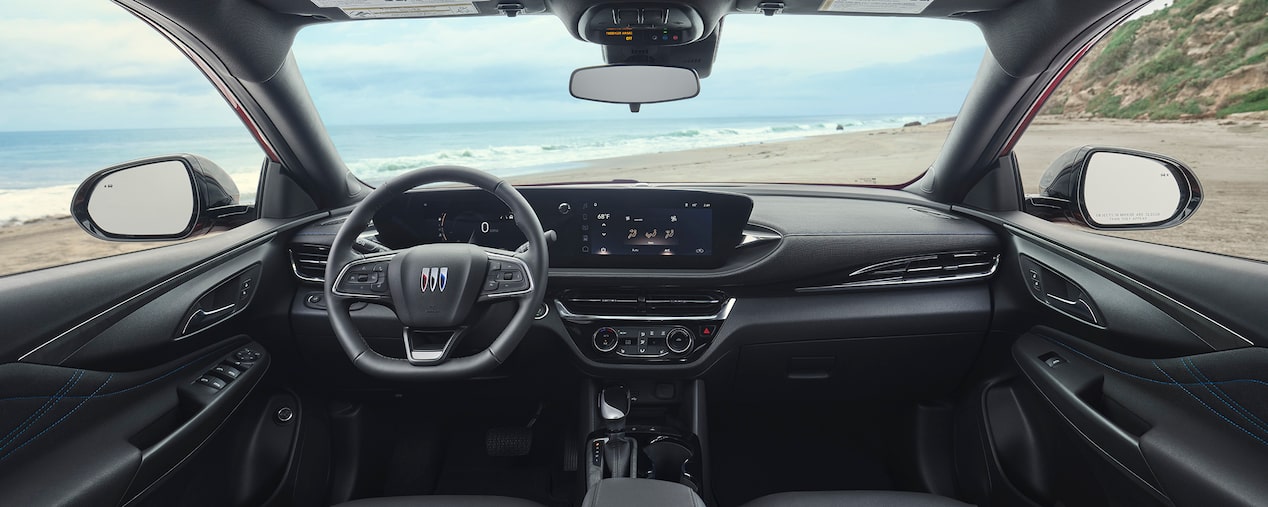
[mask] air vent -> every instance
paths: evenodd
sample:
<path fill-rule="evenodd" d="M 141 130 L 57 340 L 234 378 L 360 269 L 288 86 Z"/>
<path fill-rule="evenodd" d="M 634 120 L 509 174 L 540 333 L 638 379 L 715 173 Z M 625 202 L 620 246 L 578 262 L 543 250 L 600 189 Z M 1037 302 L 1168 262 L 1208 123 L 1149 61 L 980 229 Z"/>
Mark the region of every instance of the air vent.
<path fill-rule="evenodd" d="M 324 276 L 330 249 L 328 246 L 311 244 L 297 244 L 292 246 L 290 252 L 294 274 L 301 280 L 320 283 L 324 281 Z"/>
<path fill-rule="evenodd" d="M 633 291 L 568 291 L 558 300 L 570 316 L 590 318 L 625 317 L 645 318 L 710 317 L 719 315 L 727 308 L 729 300 L 723 293 L 715 291 L 657 291 L 653 292 Z"/>
<path fill-rule="evenodd" d="M 802 292 L 828 291 L 854 288 L 914 284 L 942 283 L 973 280 L 990 277 L 998 266 L 999 254 L 979 251 L 942 253 L 891 260 L 862 268 L 851 273 L 844 283 L 822 286 L 798 288 Z"/>

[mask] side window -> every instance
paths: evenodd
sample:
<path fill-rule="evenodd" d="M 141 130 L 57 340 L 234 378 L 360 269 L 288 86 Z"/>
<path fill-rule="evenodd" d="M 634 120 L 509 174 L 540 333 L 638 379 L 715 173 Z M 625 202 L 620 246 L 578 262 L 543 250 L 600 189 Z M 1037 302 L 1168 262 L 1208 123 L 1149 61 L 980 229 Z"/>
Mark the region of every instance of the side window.
<path fill-rule="evenodd" d="M 207 158 L 225 170 L 239 189 L 241 203 L 254 201 L 264 154 L 208 80 L 164 37 L 114 3 L 91 0 L 65 0 L 56 2 L 19 2 L 8 5 L 0 26 L 0 276 L 167 245 L 163 243 L 109 242 L 89 236 L 70 219 L 71 198 L 78 185 L 93 173 L 130 160 L 189 152 Z"/>
<path fill-rule="evenodd" d="M 1268 206 L 1263 205 L 1268 194 L 1268 2 L 1261 0 L 1157 0 L 1109 34 L 1072 70 L 1021 139 L 1016 149 L 1026 193 L 1038 194 L 1041 175 L 1064 151 L 1085 145 L 1108 146 L 1153 152 L 1182 161 L 1195 171 L 1204 193 L 1204 201 L 1190 220 L 1172 229 L 1103 233 L 1120 237 L 1260 260 L 1268 260 Z M 1124 197 L 1135 189 L 1122 188 Z"/>

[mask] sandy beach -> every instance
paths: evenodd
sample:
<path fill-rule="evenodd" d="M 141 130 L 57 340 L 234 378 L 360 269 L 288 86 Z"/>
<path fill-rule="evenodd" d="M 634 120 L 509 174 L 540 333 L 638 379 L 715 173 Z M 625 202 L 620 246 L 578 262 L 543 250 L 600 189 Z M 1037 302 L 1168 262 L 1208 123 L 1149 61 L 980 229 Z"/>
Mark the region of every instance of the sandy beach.
<path fill-rule="evenodd" d="M 1037 192 L 1037 181 L 1050 162 L 1069 148 L 1109 141 L 1119 146 L 1161 153 L 1189 163 L 1201 180 L 1207 198 L 1190 222 L 1170 230 L 1121 233 L 1115 235 L 1238 256 L 1268 260 L 1268 212 L 1262 204 L 1268 194 L 1268 125 L 1253 120 L 1144 123 L 1125 120 L 1081 120 L 1041 118 L 1032 125 L 1017 150 L 1027 193 Z M 775 181 L 793 183 L 886 184 L 906 182 L 920 173 L 933 161 L 951 125 L 947 122 L 923 126 L 818 136 L 788 141 L 702 149 L 588 161 L 582 168 L 510 178 L 513 183 L 540 183 L 554 181 L 607 181 L 612 180 L 722 182 Z M 98 240 L 81 231 L 69 218 L 51 218 L 0 228 L 0 275 L 161 246 L 167 243 L 115 243 Z"/>

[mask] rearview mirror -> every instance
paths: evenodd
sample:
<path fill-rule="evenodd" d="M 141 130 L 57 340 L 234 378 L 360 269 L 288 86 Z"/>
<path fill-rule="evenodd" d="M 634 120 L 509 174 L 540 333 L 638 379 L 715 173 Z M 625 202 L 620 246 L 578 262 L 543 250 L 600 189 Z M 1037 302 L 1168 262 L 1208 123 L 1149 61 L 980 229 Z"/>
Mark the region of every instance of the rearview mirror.
<path fill-rule="evenodd" d="M 1064 219 L 1096 229 L 1112 230 L 1153 229 L 1173 227 L 1187 220 L 1197 209 L 1203 198 L 1201 187 L 1193 171 L 1180 161 L 1156 154 L 1119 148 L 1085 146 L 1068 151 L 1053 162 L 1040 180 L 1041 194 L 1027 197 L 1027 211 L 1040 217 Z"/>
<path fill-rule="evenodd" d="M 90 235 L 110 241 L 154 241 L 183 239 L 208 232 L 217 227 L 229 228 L 249 220 L 250 206 L 239 205 L 239 192 L 236 185 L 224 170 L 203 157 L 184 154 L 132 161 L 97 172 L 88 178 L 78 187 L 72 200 L 71 213 L 75 221 Z"/>
<path fill-rule="evenodd" d="M 642 104 L 665 102 L 693 98 L 700 93 L 699 75 L 692 69 L 676 67 L 640 65 L 613 65 L 577 69 L 572 74 L 569 88 L 573 98 L 610 103 L 629 104 L 631 112 L 638 112 Z"/>

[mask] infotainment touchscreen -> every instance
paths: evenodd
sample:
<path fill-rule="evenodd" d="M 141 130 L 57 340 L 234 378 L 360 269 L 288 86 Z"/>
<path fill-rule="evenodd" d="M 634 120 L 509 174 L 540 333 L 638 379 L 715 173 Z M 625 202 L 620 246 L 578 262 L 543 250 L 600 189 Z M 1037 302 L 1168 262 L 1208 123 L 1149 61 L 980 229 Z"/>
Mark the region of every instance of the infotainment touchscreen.
<path fill-rule="evenodd" d="M 602 256 L 709 256 L 713 254 L 714 237 L 713 213 L 711 203 L 685 202 L 679 207 L 610 206 L 600 202 L 593 202 L 584 206 L 581 217 L 581 250 L 583 254 Z"/>

